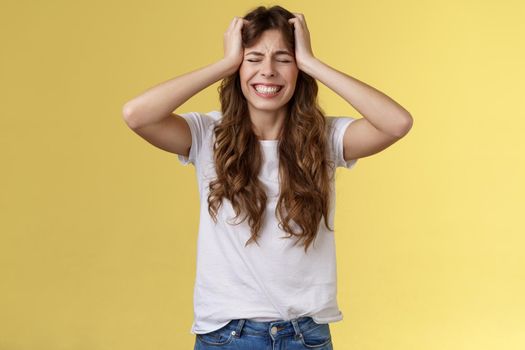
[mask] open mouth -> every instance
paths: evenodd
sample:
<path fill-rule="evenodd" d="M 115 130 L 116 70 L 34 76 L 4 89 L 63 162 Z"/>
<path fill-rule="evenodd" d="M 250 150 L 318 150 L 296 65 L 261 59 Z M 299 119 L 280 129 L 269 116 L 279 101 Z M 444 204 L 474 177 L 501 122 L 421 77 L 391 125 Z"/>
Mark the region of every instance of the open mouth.
<path fill-rule="evenodd" d="M 253 84 L 255 85 L 251 85 L 258 96 L 265 97 L 272 97 L 278 95 L 281 90 L 282 90 L 283 86 L 268 86 Z"/>

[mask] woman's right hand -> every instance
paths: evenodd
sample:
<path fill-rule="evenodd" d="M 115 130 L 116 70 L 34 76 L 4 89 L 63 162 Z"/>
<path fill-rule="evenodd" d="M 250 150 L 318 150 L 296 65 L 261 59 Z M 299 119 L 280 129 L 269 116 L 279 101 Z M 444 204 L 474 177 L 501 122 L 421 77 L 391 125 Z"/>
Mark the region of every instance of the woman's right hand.
<path fill-rule="evenodd" d="M 240 17 L 234 17 L 227 30 L 224 34 L 224 60 L 228 61 L 236 71 L 241 64 L 243 59 L 244 51 L 242 44 L 242 39 L 241 32 L 244 24 L 248 24 L 250 22 Z"/>

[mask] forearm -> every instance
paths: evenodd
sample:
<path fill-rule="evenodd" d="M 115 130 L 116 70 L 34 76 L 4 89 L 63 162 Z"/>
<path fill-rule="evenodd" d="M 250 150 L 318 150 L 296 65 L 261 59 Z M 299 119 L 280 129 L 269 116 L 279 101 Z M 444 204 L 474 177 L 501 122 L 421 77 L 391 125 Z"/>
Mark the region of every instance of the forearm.
<path fill-rule="evenodd" d="M 378 129 L 391 135 L 398 136 L 404 134 L 410 127 L 412 122 L 412 118 L 409 112 L 391 98 L 372 87 L 356 79 L 334 69 L 317 59 L 312 59 L 305 64 L 304 70 L 307 74 L 320 81 L 348 102 L 374 126 Z"/>
<path fill-rule="evenodd" d="M 123 115 L 125 119 L 130 125 L 139 126 L 147 125 L 159 121 L 168 116 L 181 105 L 200 91 L 212 84 L 234 72 L 237 67 L 232 67 L 229 61 L 221 60 L 199 69 L 185 74 L 159 84 L 147 90 L 140 95 L 127 102 L 123 108 Z"/>

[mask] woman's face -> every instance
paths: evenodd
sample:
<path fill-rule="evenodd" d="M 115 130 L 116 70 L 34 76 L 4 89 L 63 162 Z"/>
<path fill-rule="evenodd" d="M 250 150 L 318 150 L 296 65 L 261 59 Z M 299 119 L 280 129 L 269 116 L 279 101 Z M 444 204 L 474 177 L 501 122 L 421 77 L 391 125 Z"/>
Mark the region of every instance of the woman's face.
<path fill-rule="evenodd" d="M 278 30 L 273 29 L 263 32 L 256 44 L 249 48 L 245 48 L 243 60 L 239 69 L 241 88 L 251 110 L 277 111 L 286 106 L 288 102 L 294 94 L 298 71 L 293 52 L 287 48 L 281 34 Z"/>

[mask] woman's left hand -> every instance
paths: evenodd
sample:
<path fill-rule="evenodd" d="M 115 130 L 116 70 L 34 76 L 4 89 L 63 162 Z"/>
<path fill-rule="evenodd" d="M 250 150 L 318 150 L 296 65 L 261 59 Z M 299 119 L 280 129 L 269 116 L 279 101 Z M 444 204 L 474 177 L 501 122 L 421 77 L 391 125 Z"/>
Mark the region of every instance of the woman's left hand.
<path fill-rule="evenodd" d="M 296 16 L 288 20 L 294 26 L 295 48 L 295 57 L 296 63 L 299 69 L 302 70 L 306 63 L 311 60 L 315 58 L 312 51 L 310 39 L 310 34 L 305 20 L 303 14 L 299 13 L 292 13 Z"/>

